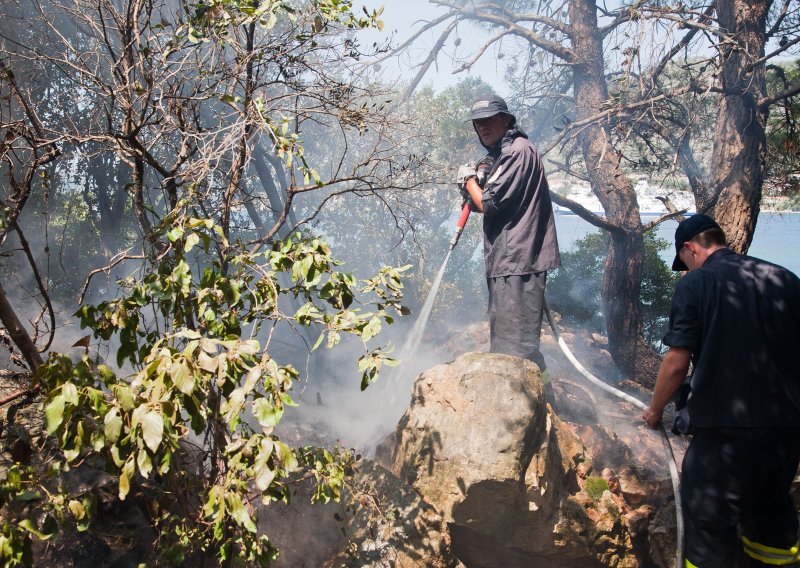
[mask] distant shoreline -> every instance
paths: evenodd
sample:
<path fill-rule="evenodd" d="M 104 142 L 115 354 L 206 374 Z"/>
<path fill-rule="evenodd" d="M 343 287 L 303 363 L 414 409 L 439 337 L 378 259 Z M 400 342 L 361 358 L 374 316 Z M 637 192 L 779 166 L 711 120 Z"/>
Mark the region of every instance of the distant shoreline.
<path fill-rule="evenodd" d="M 778 215 L 789 214 L 789 215 L 800 214 L 800 210 L 785 210 L 768 208 L 770 209 L 760 209 L 759 214 L 774 214 Z M 562 206 L 554 206 L 554 211 L 556 215 L 576 215 L 578 214 Z M 658 212 L 654 211 L 640 211 L 641 216 L 653 217 L 657 216 L 666 215 L 667 211 L 662 211 Z M 596 215 L 604 215 L 605 213 L 601 211 L 590 211 Z M 687 211 L 688 216 L 696 213 L 695 211 Z"/>

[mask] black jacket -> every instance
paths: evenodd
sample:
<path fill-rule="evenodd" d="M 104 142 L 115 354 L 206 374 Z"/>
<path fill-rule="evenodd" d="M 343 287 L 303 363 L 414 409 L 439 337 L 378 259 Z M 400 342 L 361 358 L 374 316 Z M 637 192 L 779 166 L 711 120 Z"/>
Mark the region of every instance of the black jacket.
<path fill-rule="evenodd" d="M 539 153 L 524 133 L 518 127 L 511 127 L 497 147 L 489 150 L 496 161 L 483 190 L 482 201 L 483 208 L 484 250 L 487 278 L 531 274 L 554 269 L 561 265 L 552 206 L 549 193 L 549 187 Z"/>
<path fill-rule="evenodd" d="M 737 254 L 728 249 L 721 249 L 709 256 L 701 267 L 686 274 L 678 283 L 671 308 L 669 330 L 662 341 L 668 346 L 686 348 L 691 351 L 694 367 L 691 383 L 692 390 L 687 406 L 693 428 L 740 427 L 750 428 L 800 426 L 800 279 L 791 272 L 777 265 L 755 258 Z"/>

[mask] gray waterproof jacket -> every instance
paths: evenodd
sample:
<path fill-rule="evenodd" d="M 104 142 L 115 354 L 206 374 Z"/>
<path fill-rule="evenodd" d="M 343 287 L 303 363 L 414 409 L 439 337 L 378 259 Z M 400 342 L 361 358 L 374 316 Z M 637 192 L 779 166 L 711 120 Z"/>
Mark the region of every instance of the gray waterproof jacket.
<path fill-rule="evenodd" d="M 487 278 L 537 273 L 554 269 L 560 266 L 560 259 L 552 205 L 549 194 L 549 187 L 539 153 L 524 133 L 518 127 L 512 127 L 507 133 L 496 148 L 490 148 L 489 152 L 496 160 L 482 193 L 484 241 L 484 254 Z"/>

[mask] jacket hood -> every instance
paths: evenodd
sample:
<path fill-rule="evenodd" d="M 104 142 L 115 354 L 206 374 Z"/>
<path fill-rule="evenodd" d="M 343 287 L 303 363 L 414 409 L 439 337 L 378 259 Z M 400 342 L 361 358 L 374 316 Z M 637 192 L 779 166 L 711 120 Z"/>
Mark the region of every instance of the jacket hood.
<path fill-rule="evenodd" d="M 518 137 L 528 138 L 527 134 L 517 125 L 514 125 L 508 129 L 504 136 L 500 140 L 500 141 L 493 146 L 485 146 L 478 135 L 478 140 L 491 156 L 497 157 L 501 152 L 503 148 L 511 144 Z M 477 129 L 475 129 L 476 133 L 477 135 Z"/>

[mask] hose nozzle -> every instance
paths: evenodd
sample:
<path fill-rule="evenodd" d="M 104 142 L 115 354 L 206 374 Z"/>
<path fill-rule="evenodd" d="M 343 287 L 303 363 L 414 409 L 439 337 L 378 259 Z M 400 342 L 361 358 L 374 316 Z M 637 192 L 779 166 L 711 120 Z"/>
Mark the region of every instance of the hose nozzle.
<path fill-rule="evenodd" d="M 456 224 L 456 229 L 450 242 L 450 250 L 452 250 L 457 244 L 472 210 L 469 201 L 465 199 L 460 216 Z"/>

